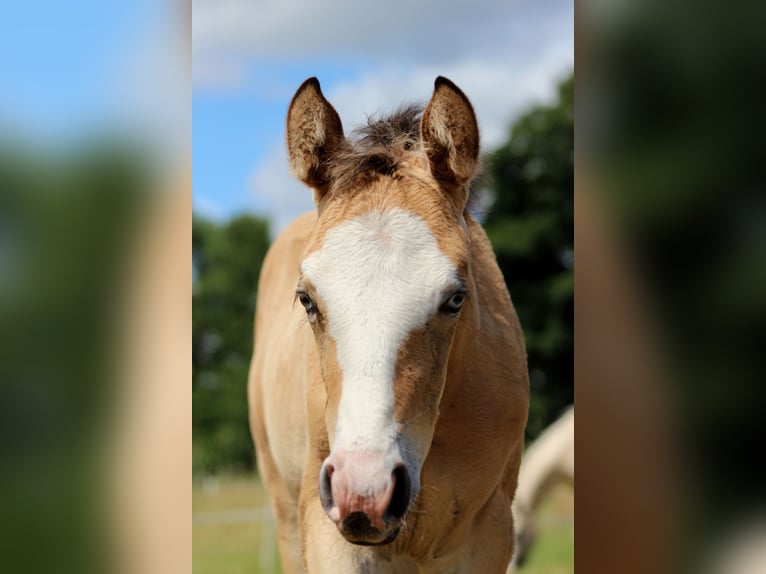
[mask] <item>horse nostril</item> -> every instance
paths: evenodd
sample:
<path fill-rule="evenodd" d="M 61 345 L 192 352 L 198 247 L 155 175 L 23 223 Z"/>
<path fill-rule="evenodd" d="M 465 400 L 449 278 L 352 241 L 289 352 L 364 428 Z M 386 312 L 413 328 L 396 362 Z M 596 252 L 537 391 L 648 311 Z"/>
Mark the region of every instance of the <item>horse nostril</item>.
<path fill-rule="evenodd" d="M 320 489 L 320 500 L 325 511 L 329 513 L 329 512 L 335 505 L 332 492 L 332 487 L 331 483 L 332 479 L 332 475 L 334 472 L 334 467 L 330 464 L 325 464 L 320 471 L 319 491 Z"/>
<path fill-rule="evenodd" d="M 391 477 L 394 481 L 394 489 L 386 513 L 387 518 L 395 520 L 401 520 L 406 513 L 410 503 L 411 491 L 411 483 L 408 471 L 404 465 L 399 465 L 394 470 Z"/>

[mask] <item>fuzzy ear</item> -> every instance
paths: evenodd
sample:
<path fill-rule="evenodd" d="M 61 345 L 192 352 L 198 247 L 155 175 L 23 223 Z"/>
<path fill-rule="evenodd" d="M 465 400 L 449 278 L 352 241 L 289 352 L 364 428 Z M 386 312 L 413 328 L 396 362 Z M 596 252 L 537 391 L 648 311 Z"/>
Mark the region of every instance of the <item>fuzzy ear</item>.
<path fill-rule="evenodd" d="M 318 79 L 313 77 L 303 82 L 292 99 L 287 116 L 287 144 L 290 167 L 296 177 L 314 189 L 317 203 L 328 189 L 329 175 L 328 163 L 333 154 L 345 144 L 342 123 L 336 111 L 324 97 Z"/>
<path fill-rule="evenodd" d="M 422 117 L 421 124 L 421 137 L 434 177 L 445 183 L 463 187 L 474 175 L 477 168 L 479 152 L 479 133 L 476 118 L 470 101 L 456 85 L 446 78 L 439 76 L 435 81 L 434 93 Z"/>

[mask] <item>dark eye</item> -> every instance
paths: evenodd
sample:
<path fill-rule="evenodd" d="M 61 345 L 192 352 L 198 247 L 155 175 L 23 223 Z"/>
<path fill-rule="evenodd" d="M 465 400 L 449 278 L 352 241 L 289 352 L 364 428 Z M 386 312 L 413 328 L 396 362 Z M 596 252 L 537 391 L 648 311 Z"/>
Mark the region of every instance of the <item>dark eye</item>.
<path fill-rule="evenodd" d="M 306 291 L 296 291 L 296 295 L 298 299 L 305 309 L 308 314 L 314 314 L 317 310 L 316 305 Z"/>
<path fill-rule="evenodd" d="M 466 293 L 462 291 L 458 291 L 450 296 L 450 298 L 445 301 L 440 308 L 440 311 L 444 313 L 457 314 L 461 309 L 465 301 L 466 297 Z"/>

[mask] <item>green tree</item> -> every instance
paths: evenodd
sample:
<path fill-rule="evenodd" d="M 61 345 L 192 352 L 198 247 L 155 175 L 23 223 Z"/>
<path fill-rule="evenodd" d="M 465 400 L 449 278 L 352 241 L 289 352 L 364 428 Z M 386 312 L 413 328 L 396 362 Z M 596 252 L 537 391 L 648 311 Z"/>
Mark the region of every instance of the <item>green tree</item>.
<path fill-rule="evenodd" d="M 192 242 L 194 267 L 193 308 L 193 471 L 210 473 L 226 470 L 250 469 L 254 467 L 254 451 L 249 431 L 246 386 L 249 363 L 253 346 L 253 323 L 258 277 L 269 243 L 267 221 L 247 216 L 240 216 L 222 225 L 194 217 Z"/>
<path fill-rule="evenodd" d="M 573 161 L 574 127 L 573 111 L 574 77 L 570 76 L 559 85 L 557 103 L 535 107 L 518 119 L 511 128 L 508 142 L 485 158 L 487 170 L 483 184 L 490 191 L 493 203 L 484 223 L 510 291 L 524 330 L 527 348 L 532 393 L 527 438 L 533 439 L 560 414 L 562 408 L 573 401 Z"/>

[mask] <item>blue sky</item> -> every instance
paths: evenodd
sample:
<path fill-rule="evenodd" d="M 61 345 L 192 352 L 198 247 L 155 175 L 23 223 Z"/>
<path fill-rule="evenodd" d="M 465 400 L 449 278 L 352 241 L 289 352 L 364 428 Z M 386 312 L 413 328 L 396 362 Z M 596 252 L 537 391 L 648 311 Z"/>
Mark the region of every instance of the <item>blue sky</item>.
<path fill-rule="evenodd" d="M 4 136 L 66 147 L 72 142 L 108 131 L 139 136 L 163 149 L 172 141 L 177 144 L 184 136 L 183 122 L 189 123 L 189 112 L 184 119 L 178 94 L 185 89 L 188 102 L 189 83 L 178 82 L 186 72 L 180 57 L 184 50 L 180 37 L 184 31 L 176 3 L 147 0 L 116 1 L 112 0 L 74 0 L 70 2 L 8 2 L 4 3 L 0 25 L 0 131 Z"/>
<path fill-rule="evenodd" d="M 122 47 L 129 44 L 145 30 L 153 13 L 150 0 L 123 2 L 100 2 L 96 0 L 76 0 L 72 2 L 9 2 L 4 4 L 0 36 L 0 85 L 5 87 L 0 93 L 0 121 L 26 131 L 43 131 L 49 134 L 77 131 L 97 118 L 108 116 L 113 107 L 113 69 L 120 60 Z"/>
<path fill-rule="evenodd" d="M 335 105 L 347 130 L 365 121 L 367 115 L 391 109 L 405 101 L 428 101 L 436 75 L 445 75 L 462 87 L 476 108 L 485 151 L 502 143 L 513 118 L 535 103 L 553 99 L 558 81 L 574 68 L 573 4 L 571 0 L 455 0 L 447 4 L 437 0 L 375 2 L 287 0 L 278 3 L 255 0 L 195 0 L 193 24 L 193 179 L 195 212 L 219 220 L 243 211 L 268 217 L 277 232 L 297 214 L 312 207 L 310 191 L 290 178 L 284 147 L 284 119 L 291 96 L 305 78 L 317 75 L 327 98 Z"/>

